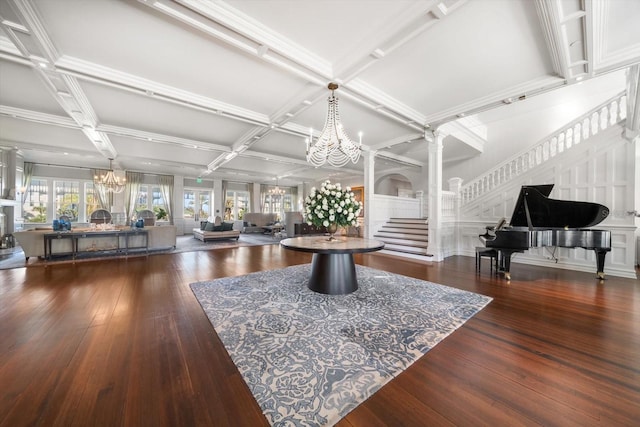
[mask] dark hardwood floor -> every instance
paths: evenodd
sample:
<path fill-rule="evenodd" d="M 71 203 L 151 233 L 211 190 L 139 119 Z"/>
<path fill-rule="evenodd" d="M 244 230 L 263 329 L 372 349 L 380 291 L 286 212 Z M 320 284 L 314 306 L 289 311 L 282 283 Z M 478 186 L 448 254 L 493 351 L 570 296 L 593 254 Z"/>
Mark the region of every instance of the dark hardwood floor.
<path fill-rule="evenodd" d="M 309 262 L 310 254 L 287 251 L 273 245 L 53 265 L 0 271 L 0 426 L 267 426 L 264 417 L 188 286 L 192 282 Z M 492 303 L 341 421 L 340 426 L 506 426 L 529 425 L 560 426 L 638 426 L 640 421 L 640 281 L 612 277 L 600 284 L 594 274 L 513 264 L 510 284 L 489 274 L 487 261 L 481 274 L 476 274 L 472 257 L 451 257 L 440 263 L 424 264 L 379 254 L 356 255 L 357 263 L 492 296 Z"/>

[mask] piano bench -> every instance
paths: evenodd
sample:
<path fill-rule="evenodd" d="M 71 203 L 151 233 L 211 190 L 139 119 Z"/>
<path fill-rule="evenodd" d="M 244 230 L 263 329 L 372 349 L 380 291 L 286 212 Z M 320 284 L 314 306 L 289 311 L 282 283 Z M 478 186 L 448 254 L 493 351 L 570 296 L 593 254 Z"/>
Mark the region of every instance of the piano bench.
<path fill-rule="evenodd" d="M 495 265 L 496 275 L 498 272 L 498 250 L 493 248 L 480 247 L 476 247 L 476 271 L 480 273 L 481 267 L 481 258 L 486 257 L 490 258 L 490 271 L 493 275 L 494 261 Z"/>

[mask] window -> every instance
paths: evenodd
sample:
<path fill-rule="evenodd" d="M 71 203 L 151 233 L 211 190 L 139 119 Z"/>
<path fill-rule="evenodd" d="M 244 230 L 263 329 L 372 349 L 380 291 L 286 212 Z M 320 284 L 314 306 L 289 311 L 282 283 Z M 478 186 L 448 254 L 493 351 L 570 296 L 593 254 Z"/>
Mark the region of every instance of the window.
<path fill-rule="evenodd" d="M 186 219 L 195 219 L 195 191 L 184 190 L 183 207 L 183 217 Z"/>
<path fill-rule="evenodd" d="M 25 196 L 25 201 L 23 207 L 23 217 L 25 223 L 43 223 L 47 222 L 47 211 L 49 202 L 48 193 L 48 183 L 46 179 L 37 179 L 33 178 L 31 182 L 30 186 Z"/>
<path fill-rule="evenodd" d="M 55 218 L 59 218 L 62 216 L 67 216 L 71 222 L 78 222 L 80 196 L 79 191 L 79 181 L 54 181 L 55 196 L 54 199 Z"/>
<path fill-rule="evenodd" d="M 141 185 L 139 189 L 135 204 L 135 211 L 146 210 L 151 210 L 157 215 L 159 214 L 161 209 L 166 211 L 166 206 L 165 201 L 159 186 Z"/>
<path fill-rule="evenodd" d="M 185 219 L 190 219 L 195 221 L 206 220 L 211 216 L 210 209 L 211 204 L 210 201 L 212 197 L 212 192 L 210 191 L 195 190 L 185 189 L 183 201 L 183 216 Z"/>
<path fill-rule="evenodd" d="M 85 209 L 84 216 L 86 221 L 88 222 L 93 212 L 98 209 L 98 201 L 95 192 L 94 186 L 92 182 L 84 182 L 85 200 Z"/>
<path fill-rule="evenodd" d="M 262 194 L 263 206 L 262 213 L 276 213 L 278 220 L 284 220 L 284 212 L 293 210 L 293 201 L 297 192 L 296 188 L 290 188 L 284 187 L 285 193 L 284 195 L 271 194 L 267 192 Z"/>
<path fill-rule="evenodd" d="M 249 209 L 249 191 L 228 190 L 226 193 L 225 208 L 224 220 L 242 220 L 244 215 Z"/>

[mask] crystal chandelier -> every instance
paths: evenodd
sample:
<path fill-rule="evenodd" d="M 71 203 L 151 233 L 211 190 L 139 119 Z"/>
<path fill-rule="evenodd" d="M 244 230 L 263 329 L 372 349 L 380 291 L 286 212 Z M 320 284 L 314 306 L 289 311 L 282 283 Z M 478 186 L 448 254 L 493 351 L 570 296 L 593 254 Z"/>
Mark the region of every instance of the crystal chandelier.
<path fill-rule="evenodd" d="M 319 137 L 314 144 L 313 137 L 313 130 L 310 128 L 310 136 L 306 139 L 307 151 L 307 161 L 317 167 L 322 165 L 327 162 L 334 167 L 340 167 L 345 165 L 350 161 L 356 164 L 361 154 L 362 136 L 362 132 L 359 133 L 359 142 L 355 143 L 348 137 L 340 120 L 338 104 L 338 98 L 334 97 L 334 92 L 339 86 L 335 83 L 329 83 L 328 87 L 331 91 L 331 95 L 328 99 L 328 112 L 324 127 Z"/>
<path fill-rule="evenodd" d="M 284 189 L 280 189 L 278 186 L 278 181 L 276 181 L 276 185 L 275 187 L 268 190 L 268 193 L 272 195 L 280 196 L 284 195 L 286 191 Z"/>
<path fill-rule="evenodd" d="M 106 174 L 99 176 L 94 176 L 94 185 L 101 187 L 105 191 L 109 193 L 121 193 L 125 188 L 125 178 L 119 178 L 116 176 L 112 167 L 112 160 L 110 157 L 109 162 L 109 169 Z"/>

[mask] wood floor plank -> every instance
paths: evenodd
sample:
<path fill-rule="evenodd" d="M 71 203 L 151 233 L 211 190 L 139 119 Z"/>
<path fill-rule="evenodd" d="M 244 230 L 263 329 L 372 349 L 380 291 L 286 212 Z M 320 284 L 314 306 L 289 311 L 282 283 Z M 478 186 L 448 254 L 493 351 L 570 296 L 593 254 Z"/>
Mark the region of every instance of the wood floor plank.
<path fill-rule="evenodd" d="M 276 245 L 268 245 L 62 264 L 0 270 L 0 426 L 138 426 L 142 425 L 237 426 L 264 426 L 269 425 L 188 285 L 194 282 L 311 262 L 311 255 L 284 250 Z M 440 263 L 422 263 L 380 254 L 361 254 L 354 257 L 359 264 L 488 295 L 494 299 L 486 308 L 339 422 L 338 426 L 427 425 L 591 426 L 634 425 L 640 417 L 640 281 L 610 277 L 602 284 L 593 279 L 593 274 L 513 264 L 511 283 L 485 272 L 477 274 L 473 257 L 451 257 Z"/>

